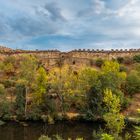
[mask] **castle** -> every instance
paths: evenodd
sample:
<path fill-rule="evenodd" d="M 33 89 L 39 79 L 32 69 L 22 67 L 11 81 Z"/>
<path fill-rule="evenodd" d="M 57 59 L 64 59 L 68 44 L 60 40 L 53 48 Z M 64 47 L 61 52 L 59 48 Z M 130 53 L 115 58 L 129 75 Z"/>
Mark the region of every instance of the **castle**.
<path fill-rule="evenodd" d="M 38 58 L 40 59 L 45 66 L 51 66 L 55 65 L 59 60 L 63 61 L 63 63 L 73 65 L 80 64 L 84 64 L 89 65 L 92 60 L 95 60 L 99 58 L 105 59 L 109 59 L 110 60 L 114 58 L 114 59 L 118 57 L 131 57 L 135 55 L 140 54 L 140 49 L 132 49 L 126 50 L 128 49 L 112 50 L 114 49 L 110 50 L 91 50 L 87 49 L 89 50 L 82 49 L 84 50 L 78 49 L 80 50 L 74 50 L 67 52 L 63 52 L 56 50 L 15 50 L 5 47 L 0 46 L 0 60 L 5 57 L 10 56 L 20 57 L 22 55 L 26 54 L 33 55 Z"/>

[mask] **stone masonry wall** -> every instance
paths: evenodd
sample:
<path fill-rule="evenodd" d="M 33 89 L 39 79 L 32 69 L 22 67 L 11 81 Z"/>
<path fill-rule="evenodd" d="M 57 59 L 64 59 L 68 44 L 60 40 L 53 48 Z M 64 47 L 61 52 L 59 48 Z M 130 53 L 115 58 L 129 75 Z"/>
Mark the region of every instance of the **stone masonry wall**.
<path fill-rule="evenodd" d="M 84 64 L 88 65 L 92 59 L 93 60 L 94 60 L 98 58 L 107 59 L 111 60 L 112 58 L 123 57 L 131 57 L 135 55 L 140 54 L 140 49 L 118 50 L 88 50 L 82 49 L 84 50 L 78 49 L 80 50 L 75 50 L 68 52 L 61 52 L 57 50 L 40 51 L 40 50 L 33 51 L 21 50 L 10 50 L 12 49 L 1 50 L 1 47 L 0 49 L 0 60 L 7 56 L 11 56 L 20 57 L 20 56 L 28 54 L 29 55 L 33 55 L 37 57 L 45 66 L 46 67 L 51 66 L 49 67 L 56 65 L 61 61 L 66 64 L 76 64 L 81 65 L 79 64 Z"/>

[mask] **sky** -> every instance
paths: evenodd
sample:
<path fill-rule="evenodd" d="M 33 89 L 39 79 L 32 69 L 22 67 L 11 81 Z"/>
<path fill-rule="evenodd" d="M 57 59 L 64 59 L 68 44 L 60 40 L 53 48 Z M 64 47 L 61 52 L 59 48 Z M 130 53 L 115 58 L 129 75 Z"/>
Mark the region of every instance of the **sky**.
<path fill-rule="evenodd" d="M 0 0 L 0 45 L 1 45 L 16 49 L 28 49 L 33 50 L 37 49 L 41 50 L 56 49 L 63 51 L 69 51 L 75 49 L 119 49 L 140 48 L 140 0 Z"/>

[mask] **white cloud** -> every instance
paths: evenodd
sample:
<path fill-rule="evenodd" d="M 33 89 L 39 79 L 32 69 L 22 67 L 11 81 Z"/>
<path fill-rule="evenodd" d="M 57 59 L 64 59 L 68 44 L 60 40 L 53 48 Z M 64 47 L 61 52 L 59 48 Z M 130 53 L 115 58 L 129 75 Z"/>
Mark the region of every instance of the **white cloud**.
<path fill-rule="evenodd" d="M 71 48 L 82 47 L 82 48 L 86 47 L 93 48 L 91 47 L 108 48 L 118 47 L 120 46 L 131 47 L 129 46 L 138 47 L 140 44 L 139 38 L 140 36 L 140 7 L 140 0 L 119 0 L 115 1 L 111 0 L 91 0 L 87 1 L 83 0 L 70 0 L 72 1 L 63 0 L 59 1 L 55 0 L 10 0 L 4 1 L 0 0 L 0 18 L 0 25 L 1 29 L 0 32 L 0 42 L 6 44 L 14 46 L 20 45 L 24 47 L 27 45 L 28 47 L 35 48 L 32 46 L 38 47 L 34 44 L 28 44 L 28 42 L 32 42 L 38 38 L 47 35 L 48 42 L 52 42 L 52 47 L 60 48 L 64 49 L 64 46 L 68 46 L 69 50 Z M 69 36 L 72 40 L 66 39 L 63 43 L 63 40 L 59 40 L 59 37 L 67 38 Z M 48 36 L 57 36 L 58 38 L 56 40 L 50 37 L 48 40 Z M 41 40 L 38 44 L 40 43 L 39 47 L 43 46 Z M 48 45 L 47 43 L 44 45 Z"/>

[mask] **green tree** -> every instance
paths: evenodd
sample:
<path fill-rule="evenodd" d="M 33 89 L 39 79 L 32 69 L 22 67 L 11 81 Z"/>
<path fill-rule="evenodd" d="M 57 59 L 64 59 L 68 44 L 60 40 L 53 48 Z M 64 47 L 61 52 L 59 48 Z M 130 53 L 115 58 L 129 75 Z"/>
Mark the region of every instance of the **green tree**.
<path fill-rule="evenodd" d="M 0 84 L 0 95 L 4 95 L 5 91 L 5 88 L 3 84 Z"/>
<path fill-rule="evenodd" d="M 133 58 L 134 61 L 138 63 L 140 63 L 140 55 L 135 55 Z"/>
<path fill-rule="evenodd" d="M 122 84 L 125 82 L 126 77 L 126 73 L 124 72 L 120 72 L 120 67 L 118 63 L 114 61 L 105 61 L 104 65 L 102 66 L 100 79 L 102 84 L 102 88 L 103 90 L 107 88 L 111 89 L 113 92 L 117 89 L 120 89 Z"/>
<path fill-rule="evenodd" d="M 117 95 L 112 94 L 112 91 L 110 89 L 106 89 L 104 92 L 104 96 L 103 101 L 105 105 L 105 110 L 106 108 L 107 112 L 115 113 L 119 113 L 120 109 L 120 101 L 119 97 L 115 96 Z"/>
<path fill-rule="evenodd" d="M 1 62 L 0 67 L 3 72 L 4 75 L 8 76 L 9 79 L 10 76 L 14 76 L 16 71 L 15 70 L 15 66 L 16 60 L 14 56 L 9 56 L 5 57 L 6 58 L 2 61 L 4 62 Z"/>
<path fill-rule="evenodd" d="M 25 86 L 26 90 L 26 94 L 25 96 L 26 100 L 25 107 L 25 115 L 26 117 L 27 109 L 27 99 L 28 93 L 32 90 L 29 90 L 33 87 L 32 86 L 34 83 L 36 75 L 35 76 L 37 68 L 38 67 L 36 58 L 32 56 L 28 56 L 28 54 L 26 57 L 25 55 L 20 63 L 19 70 L 19 78 L 24 81 Z"/>
<path fill-rule="evenodd" d="M 117 62 L 120 64 L 124 62 L 124 58 L 122 57 L 117 57 Z"/>
<path fill-rule="evenodd" d="M 105 105 L 105 109 L 107 110 L 107 114 L 106 112 L 103 117 L 106 122 L 106 126 L 110 131 L 112 134 L 116 134 L 117 135 L 121 132 L 124 127 L 124 116 L 119 113 L 120 111 L 120 102 L 119 97 L 118 97 L 115 95 L 113 95 L 111 90 L 110 89 L 106 89 L 104 92 L 104 97 L 103 101 Z"/>
<path fill-rule="evenodd" d="M 39 104 L 43 102 L 43 97 L 46 93 L 47 91 L 48 77 L 46 72 L 44 68 L 42 67 L 40 67 L 37 72 L 36 76 L 35 91 L 35 99 L 37 104 Z"/>
<path fill-rule="evenodd" d="M 25 97 L 26 93 L 25 85 L 22 83 L 18 83 L 16 86 L 16 101 L 15 102 L 16 112 L 19 117 L 22 117 L 24 115 L 25 111 L 25 105 L 26 101 Z"/>
<path fill-rule="evenodd" d="M 67 66 L 64 66 L 61 70 L 61 71 L 63 74 L 60 73 L 59 68 L 54 68 L 49 74 L 49 83 L 51 87 L 51 91 L 49 92 L 56 93 L 60 100 L 61 104 L 61 110 L 64 115 L 66 111 L 69 107 L 67 106 L 68 104 L 66 101 L 69 101 L 69 106 L 73 103 L 76 97 L 77 96 L 81 94 L 79 94 L 80 92 L 78 84 L 78 75 L 74 73 L 74 72 L 71 67 L 70 67 L 66 65 Z"/>
<path fill-rule="evenodd" d="M 12 104 L 9 103 L 6 98 L 6 90 L 3 84 L 0 84 L 0 117 L 4 119 L 9 119 L 11 114 L 11 108 Z"/>
<path fill-rule="evenodd" d="M 132 94 L 140 92 L 140 76 L 138 72 L 133 70 L 133 72 L 132 70 L 128 76 L 127 75 L 126 82 L 126 92 L 131 95 L 134 95 Z"/>
<path fill-rule="evenodd" d="M 100 58 L 98 58 L 95 63 L 97 67 L 101 68 L 104 63 L 104 60 Z"/>
<path fill-rule="evenodd" d="M 86 110 L 85 109 L 88 118 L 91 119 L 97 119 L 101 117 L 102 117 L 104 110 L 102 107 L 103 96 L 102 93 L 101 86 L 100 82 L 96 82 L 96 84 L 95 82 L 92 88 L 91 86 L 91 88 L 87 93 L 87 108 L 85 108 Z"/>

